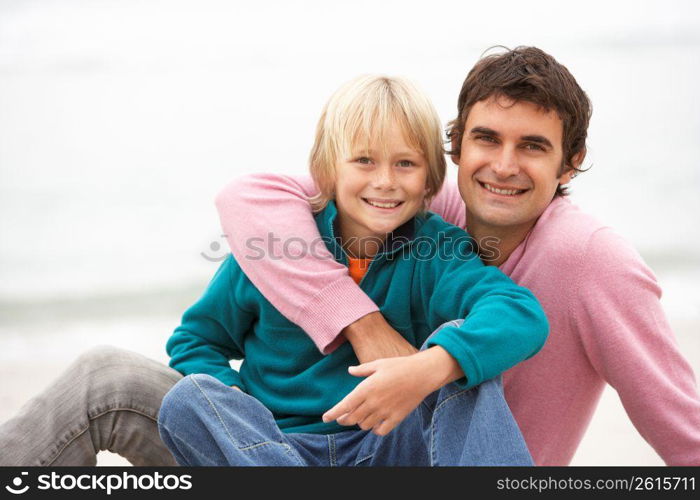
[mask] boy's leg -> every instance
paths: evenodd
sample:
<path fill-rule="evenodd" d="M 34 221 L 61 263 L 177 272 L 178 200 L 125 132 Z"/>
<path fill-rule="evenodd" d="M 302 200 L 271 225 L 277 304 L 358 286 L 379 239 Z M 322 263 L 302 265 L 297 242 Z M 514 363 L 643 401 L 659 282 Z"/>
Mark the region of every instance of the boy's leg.
<path fill-rule="evenodd" d="M 501 377 L 498 376 L 466 391 L 454 384 L 448 384 L 439 391 L 431 409 L 431 401 L 427 400 L 420 407 L 426 417 L 432 413 L 429 428 L 431 465 L 437 466 L 498 465 L 534 465 L 522 435 L 503 396 Z"/>
<path fill-rule="evenodd" d="M 295 444 L 281 432 L 270 411 L 255 398 L 225 385 L 211 376 L 201 374 L 187 376 L 173 387 L 164 399 L 159 417 L 159 430 L 163 440 L 181 465 L 288 466 L 306 465 L 294 448 Z"/>
<path fill-rule="evenodd" d="M 418 408 L 422 415 L 422 421 L 429 424 L 427 431 L 431 465 L 439 466 L 458 465 L 533 465 L 532 460 L 519 428 L 504 398 L 501 377 L 498 376 L 468 390 L 463 389 L 453 383 L 448 384 L 427 398 Z M 452 325 L 459 326 L 464 320 L 458 319 L 441 325 L 436 332 L 445 326 Z M 421 349 L 425 349 L 425 343 Z"/>
<path fill-rule="evenodd" d="M 481 465 L 533 465 L 532 460 L 523 438 L 503 395 L 502 385 L 500 376 L 467 390 L 461 388 L 454 383 L 448 384 L 429 396 L 394 429 L 388 435 L 381 437 L 369 433 L 365 436 L 362 449 L 358 455 L 358 465 L 407 465 L 456 466 Z M 464 320 L 456 320 L 447 323 L 436 330 L 448 325 L 458 325 Z"/>
<path fill-rule="evenodd" d="M 503 397 L 500 376 L 466 391 L 454 384 L 449 384 L 429 396 L 386 436 L 381 437 L 368 432 L 355 459 L 355 465 L 372 466 L 459 466 L 482 465 L 532 465 L 532 460 L 521 434 Z"/>
<path fill-rule="evenodd" d="M 97 451 L 106 450 L 122 455 L 134 465 L 143 466 L 177 465 L 174 459 L 159 437 L 157 431 L 157 416 L 162 398 L 181 377 L 179 373 L 162 364 L 133 352 L 111 347 L 97 347 L 83 354 L 43 392 L 23 406 L 17 415 L 0 426 L 0 466 L 66 466 L 95 465 Z"/>

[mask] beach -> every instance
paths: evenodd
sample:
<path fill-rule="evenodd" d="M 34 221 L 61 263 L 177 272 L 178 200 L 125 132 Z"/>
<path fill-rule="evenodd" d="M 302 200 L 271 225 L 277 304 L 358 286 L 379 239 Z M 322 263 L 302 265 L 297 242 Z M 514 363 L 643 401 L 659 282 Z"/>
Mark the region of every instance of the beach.
<path fill-rule="evenodd" d="M 173 305 L 171 314 L 162 304 L 157 316 L 122 316 L 108 320 L 85 317 L 77 321 L 54 314 L 54 320 L 45 321 L 41 319 L 28 323 L 0 326 L 0 336 L 3 340 L 0 357 L 0 423 L 12 416 L 30 396 L 42 390 L 83 351 L 98 345 L 113 345 L 138 352 L 166 364 L 168 360 L 164 347 L 165 342 L 179 320 L 180 309 L 189 298 L 196 299 L 197 292 L 192 289 L 189 293 L 169 295 Z M 608 386 L 605 391 L 589 428 L 571 465 L 663 465 L 662 461 L 637 432 L 627 417 L 615 391 Z M 692 315 L 692 310 L 676 307 L 670 321 L 681 349 L 693 367 L 696 374 L 700 373 L 700 320 Z M 101 452 L 98 457 L 98 465 L 128 465 L 125 459 L 108 452 Z"/>

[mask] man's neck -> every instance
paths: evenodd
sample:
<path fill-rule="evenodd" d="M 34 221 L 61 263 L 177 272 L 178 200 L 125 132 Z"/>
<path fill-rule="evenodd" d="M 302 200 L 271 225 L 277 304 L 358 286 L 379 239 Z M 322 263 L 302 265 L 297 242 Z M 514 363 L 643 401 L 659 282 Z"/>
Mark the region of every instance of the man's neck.
<path fill-rule="evenodd" d="M 482 224 L 471 219 L 468 213 L 466 217 L 467 227 L 468 232 L 477 242 L 479 249 L 479 254 L 485 264 L 491 266 L 499 266 L 507 260 L 515 249 L 520 245 L 534 225 L 534 222 L 523 226 L 494 226 Z"/>

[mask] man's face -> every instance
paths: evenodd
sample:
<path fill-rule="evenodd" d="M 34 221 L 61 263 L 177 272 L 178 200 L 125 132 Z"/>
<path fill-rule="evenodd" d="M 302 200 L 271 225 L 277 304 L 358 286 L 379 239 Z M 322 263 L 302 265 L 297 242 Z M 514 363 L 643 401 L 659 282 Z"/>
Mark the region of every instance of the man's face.
<path fill-rule="evenodd" d="M 459 165 L 458 182 L 461 195 L 466 204 L 468 216 L 468 228 L 479 229 L 482 233 L 527 232 L 552 200 L 558 185 L 570 182 L 572 170 L 560 176 L 563 154 L 562 146 L 563 124 L 556 112 L 540 110 L 535 104 L 524 101 L 515 102 L 510 99 L 492 97 L 475 104 L 469 112 L 466 122 L 459 157 L 452 160 Z"/>

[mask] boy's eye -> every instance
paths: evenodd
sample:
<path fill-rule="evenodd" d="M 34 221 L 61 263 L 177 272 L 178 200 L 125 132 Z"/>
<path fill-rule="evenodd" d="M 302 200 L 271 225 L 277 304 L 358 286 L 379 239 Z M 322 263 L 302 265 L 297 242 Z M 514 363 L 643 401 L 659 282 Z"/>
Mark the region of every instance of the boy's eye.
<path fill-rule="evenodd" d="M 408 160 L 402 160 L 398 162 L 398 166 L 403 167 L 409 167 L 414 166 L 414 163 L 412 161 Z"/>
<path fill-rule="evenodd" d="M 359 157 L 355 160 L 357 163 L 366 164 L 370 164 L 371 162 L 371 160 L 367 157 Z"/>

